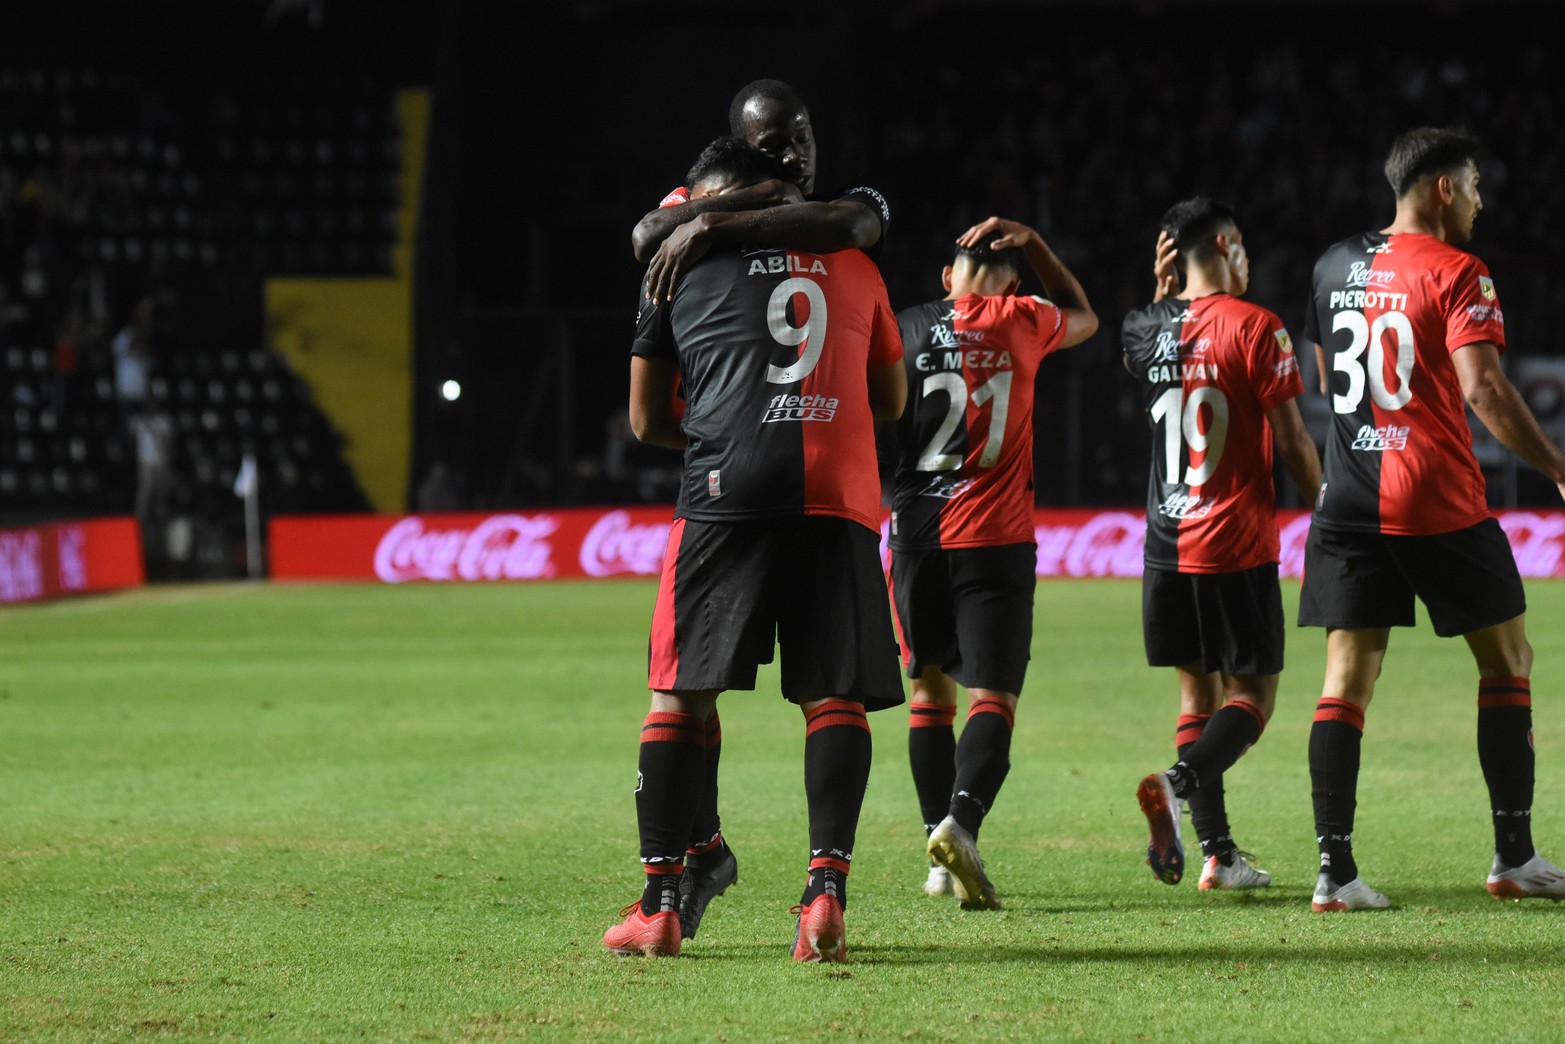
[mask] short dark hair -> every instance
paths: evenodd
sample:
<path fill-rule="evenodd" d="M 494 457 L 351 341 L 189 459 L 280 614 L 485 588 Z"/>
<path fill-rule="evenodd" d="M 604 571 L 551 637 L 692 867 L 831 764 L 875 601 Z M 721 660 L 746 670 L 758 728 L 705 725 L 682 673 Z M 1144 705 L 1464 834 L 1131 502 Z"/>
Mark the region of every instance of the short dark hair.
<path fill-rule="evenodd" d="M 1170 236 L 1179 252 L 1174 261 L 1179 272 L 1184 272 L 1186 260 L 1204 261 L 1210 256 L 1213 238 L 1229 226 L 1237 227 L 1236 215 L 1232 205 L 1202 195 L 1178 202 L 1166 211 L 1160 221 L 1160 228 Z"/>
<path fill-rule="evenodd" d="M 1454 173 L 1471 162 L 1476 164 L 1480 143 L 1460 127 L 1421 127 L 1403 133 L 1393 143 L 1384 167 L 1385 176 L 1399 199 L 1408 193 L 1421 177 L 1435 173 Z"/>
<path fill-rule="evenodd" d="M 790 85 L 777 79 L 758 79 L 745 86 L 734 96 L 729 109 L 729 125 L 731 134 L 742 137 L 744 133 L 746 120 L 744 110 L 753 99 L 760 98 L 773 99 L 801 111 L 807 111 L 802 99 Z"/>
<path fill-rule="evenodd" d="M 1020 248 L 1012 247 L 996 250 L 993 246 L 994 241 L 1002 234 L 997 234 L 973 247 L 959 246 L 956 252 L 956 259 L 966 257 L 974 267 L 1007 268 L 1019 276 L 1023 270 L 1023 255 Z"/>
<path fill-rule="evenodd" d="M 788 172 L 777 159 L 762 152 L 739 137 L 725 136 L 715 140 L 704 149 L 686 176 L 686 185 L 692 189 L 699 183 L 715 176 L 725 176 L 759 180 L 770 178 L 789 182 Z"/>

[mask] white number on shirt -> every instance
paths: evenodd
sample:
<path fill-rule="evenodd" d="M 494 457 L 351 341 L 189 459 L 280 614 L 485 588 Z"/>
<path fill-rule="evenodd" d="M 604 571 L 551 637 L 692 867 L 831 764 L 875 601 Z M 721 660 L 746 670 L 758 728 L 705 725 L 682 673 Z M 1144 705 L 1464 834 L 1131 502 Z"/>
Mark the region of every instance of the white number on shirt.
<path fill-rule="evenodd" d="M 827 304 L 823 290 L 815 281 L 801 277 L 792 277 L 779 283 L 772 293 L 767 306 L 767 323 L 770 334 L 780 345 L 793 346 L 804 345 L 804 350 L 795 363 L 786 367 L 768 365 L 766 381 L 776 384 L 796 383 L 811 373 L 818 363 L 824 346 L 827 322 Z M 808 301 L 808 317 L 802 326 L 793 326 L 788 322 L 787 313 L 789 303 L 795 293 L 802 293 Z"/>
<path fill-rule="evenodd" d="M 1351 338 L 1349 346 L 1333 355 L 1332 368 L 1347 374 L 1348 388 L 1345 394 L 1334 394 L 1332 398 L 1335 413 L 1351 413 L 1360 405 L 1367 382 L 1374 404 L 1386 410 L 1399 410 L 1410 401 L 1412 394 L 1410 382 L 1416 355 L 1412 326 L 1406 315 L 1398 311 L 1383 312 L 1371 323 L 1358 311 L 1340 311 L 1333 318 L 1333 331 L 1348 330 Z M 1398 388 L 1394 392 L 1386 387 L 1384 337 L 1388 331 L 1396 337 L 1395 370 Z M 1363 357 L 1368 348 L 1367 368 Z"/>
<path fill-rule="evenodd" d="M 1217 470 L 1224 450 L 1229 418 L 1228 403 L 1222 391 L 1213 385 L 1196 387 L 1186 400 L 1183 387 L 1171 387 L 1155 400 L 1149 411 L 1154 422 L 1163 421 L 1165 464 L 1165 481 L 1180 485 L 1180 476 L 1183 469 L 1183 484 L 1192 487 L 1205 484 Z M 1186 446 L 1192 451 L 1205 453 L 1200 464 L 1183 468 Z M 1205 431 L 1201 431 L 1200 418 L 1202 405 L 1210 407 L 1210 421 Z"/>
<path fill-rule="evenodd" d="M 965 381 L 960 373 L 940 372 L 928 376 L 923 383 L 922 397 L 927 397 L 936 392 L 945 392 L 948 397 L 947 414 L 919 458 L 915 470 L 934 472 L 958 470 L 964 461 L 960 454 L 941 452 L 964 417 L 968 398 Z M 976 463 L 978 467 L 993 467 L 998 461 L 1002 450 L 1007 419 L 1012 378 L 1012 371 L 999 371 L 970 395 L 973 404 L 981 407 L 992 399 L 994 403 L 990 415 L 989 429 L 983 449 Z"/>

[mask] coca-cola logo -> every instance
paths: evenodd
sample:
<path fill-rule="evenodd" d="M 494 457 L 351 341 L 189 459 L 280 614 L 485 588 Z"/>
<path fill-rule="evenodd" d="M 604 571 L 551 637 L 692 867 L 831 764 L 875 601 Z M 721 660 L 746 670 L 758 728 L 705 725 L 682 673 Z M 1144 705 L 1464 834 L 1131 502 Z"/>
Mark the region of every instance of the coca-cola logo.
<path fill-rule="evenodd" d="M 611 511 L 594 524 L 583 539 L 579 558 L 582 569 L 588 576 L 601 577 L 623 574 L 657 575 L 660 571 L 672 523 L 634 524 L 628 511 Z"/>
<path fill-rule="evenodd" d="M 1042 576 L 1095 577 L 1137 577 L 1142 571 L 1146 521 L 1139 515 L 1126 512 L 1105 512 L 1093 516 L 1079 525 L 1037 526 L 1034 531 L 1038 546 L 1037 574 Z"/>
<path fill-rule="evenodd" d="M 1558 513 L 1540 514 L 1531 512 L 1511 511 L 1500 516 L 1499 521 L 1511 544 L 1520 575 L 1530 577 L 1554 577 L 1565 574 L 1562 564 L 1565 559 L 1565 515 Z"/>
<path fill-rule="evenodd" d="M 1285 522 L 1280 528 L 1279 538 L 1280 548 L 1279 575 L 1286 577 L 1301 577 L 1303 572 L 1305 549 L 1310 526 L 1311 515 L 1303 513 Z"/>
<path fill-rule="evenodd" d="M 58 566 L 60 586 L 66 591 L 82 591 L 88 589 L 88 575 L 85 531 L 79 526 L 64 526 L 58 530 Z"/>
<path fill-rule="evenodd" d="M 37 530 L 25 530 L 0 534 L 0 603 L 25 601 L 40 598 L 44 593 L 44 574 L 41 536 Z"/>
<path fill-rule="evenodd" d="M 422 518 L 407 517 L 396 524 L 381 538 L 374 557 L 375 573 L 381 580 L 394 583 L 411 580 L 462 581 L 541 579 L 553 576 L 552 546 L 548 539 L 559 527 L 559 519 L 549 515 L 528 516 L 513 514 L 492 515 L 470 529 L 426 530 Z"/>

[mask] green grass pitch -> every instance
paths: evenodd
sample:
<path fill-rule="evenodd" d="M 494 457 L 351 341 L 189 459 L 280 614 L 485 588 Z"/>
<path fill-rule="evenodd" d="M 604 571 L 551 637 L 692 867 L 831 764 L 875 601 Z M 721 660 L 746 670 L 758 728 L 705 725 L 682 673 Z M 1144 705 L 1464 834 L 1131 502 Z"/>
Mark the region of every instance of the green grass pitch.
<path fill-rule="evenodd" d="M 1565 905 L 1493 902 L 1481 887 L 1492 849 L 1474 739 L 1475 675 L 1464 647 L 1421 628 L 1396 632 L 1366 736 L 1356 848 L 1366 880 L 1393 898 L 1394 910 L 1322 917 L 1307 910 L 1316 862 L 1304 751 L 1322 668 L 1322 633 L 1292 630 L 1278 711 L 1264 738 L 1227 777 L 1235 835 L 1276 878 L 1266 893 L 1201 895 L 1193 872 L 1172 889 L 1150 877 L 1133 789 L 1140 776 L 1169 763 L 1177 705 L 1173 674 L 1143 665 L 1135 582 L 1041 582 L 1031 672 L 1018 717 L 1012 773 L 983 834 L 985 857 L 1007 909 L 968 913 L 922 894 L 922 834 L 905 756 L 906 712 L 873 714 L 876 758 L 857 846 L 848 919 L 850 964 L 800 967 L 788 958 L 806 851 L 800 715 L 777 695 L 775 669 L 764 670 L 759 690 L 722 698 L 724 826 L 741 859 L 741 883 L 716 902 L 682 958 L 652 961 L 607 956 L 599 936 L 640 887 L 632 800 L 652 584 L 610 583 L 407 587 L 246 585 L 175 587 L 0 612 L 0 1040 L 259 1039 L 277 1040 L 726 1039 L 1560 1040 L 1565 1031 Z M 1529 583 L 1540 760 L 1535 833 L 1546 856 L 1565 857 L 1565 584 Z"/>

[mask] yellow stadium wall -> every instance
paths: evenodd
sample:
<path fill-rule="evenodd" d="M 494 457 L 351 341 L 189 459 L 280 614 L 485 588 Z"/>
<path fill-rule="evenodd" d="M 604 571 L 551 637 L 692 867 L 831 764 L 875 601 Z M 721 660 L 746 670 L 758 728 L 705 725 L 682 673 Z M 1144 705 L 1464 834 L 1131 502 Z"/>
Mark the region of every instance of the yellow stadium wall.
<path fill-rule="evenodd" d="M 275 278 L 266 281 L 264 293 L 269 339 L 309 387 L 316 402 L 345 441 L 344 456 L 375 511 L 396 513 L 405 510 L 411 449 L 413 344 L 413 263 L 429 110 L 426 91 L 400 91 L 396 99 L 402 126 L 402 182 L 392 276 L 377 278 Z"/>

